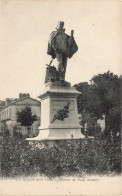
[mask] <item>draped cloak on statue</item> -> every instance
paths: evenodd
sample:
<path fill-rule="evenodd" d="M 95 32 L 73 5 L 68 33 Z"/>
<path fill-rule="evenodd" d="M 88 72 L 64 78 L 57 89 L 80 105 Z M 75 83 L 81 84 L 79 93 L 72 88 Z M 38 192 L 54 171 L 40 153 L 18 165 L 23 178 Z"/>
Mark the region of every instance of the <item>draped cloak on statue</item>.
<path fill-rule="evenodd" d="M 53 31 L 50 36 L 50 38 L 48 42 L 48 45 L 47 54 L 52 56 L 52 58 L 55 58 L 56 57 L 56 53 L 64 54 L 69 58 L 70 58 L 77 52 L 78 48 L 78 47 L 75 41 L 73 36 L 70 36 L 64 33 L 65 30 L 63 28 L 63 31 L 57 30 L 59 31 Z"/>

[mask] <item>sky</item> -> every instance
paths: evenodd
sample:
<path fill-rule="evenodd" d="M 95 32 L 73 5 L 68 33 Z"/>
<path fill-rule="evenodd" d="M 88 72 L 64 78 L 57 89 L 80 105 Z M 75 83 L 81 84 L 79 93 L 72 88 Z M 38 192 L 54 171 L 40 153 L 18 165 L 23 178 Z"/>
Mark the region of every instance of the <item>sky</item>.
<path fill-rule="evenodd" d="M 66 34 L 70 35 L 71 30 L 74 29 L 74 37 L 78 47 L 78 52 L 70 59 L 68 59 L 66 74 L 66 81 L 70 82 L 73 85 L 82 82 L 87 82 L 95 75 L 106 72 L 109 70 L 115 74 L 120 75 L 121 71 L 122 54 L 121 56 L 122 46 L 121 1 L 119 0 L 64 0 L 8 0 L 10 1 L 0 0 L 0 100 L 4 100 L 6 98 L 14 98 L 18 97 L 19 93 L 30 93 L 31 97 L 36 98 L 41 94 L 41 90 L 45 88 L 44 84 L 46 69 L 46 64 L 49 64 L 51 57 L 47 53 L 47 46 L 50 33 L 55 30 L 55 29 L 59 20 L 64 21 Z M 53 65 L 56 65 L 56 60 L 54 60 Z"/>

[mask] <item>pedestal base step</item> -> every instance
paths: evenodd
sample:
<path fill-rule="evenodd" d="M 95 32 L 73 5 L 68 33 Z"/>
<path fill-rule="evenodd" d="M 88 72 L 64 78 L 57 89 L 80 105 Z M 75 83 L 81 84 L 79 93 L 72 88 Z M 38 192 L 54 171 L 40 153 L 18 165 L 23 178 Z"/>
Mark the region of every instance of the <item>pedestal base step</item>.
<path fill-rule="evenodd" d="M 84 136 L 81 132 L 80 129 L 44 129 L 39 131 L 39 135 L 36 137 L 32 138 L 28 138 L 25 140 L 38 140 L 36 141 L 41 140 L 58 140 L 73 139 L 77 139 L 84 138 Z"/>

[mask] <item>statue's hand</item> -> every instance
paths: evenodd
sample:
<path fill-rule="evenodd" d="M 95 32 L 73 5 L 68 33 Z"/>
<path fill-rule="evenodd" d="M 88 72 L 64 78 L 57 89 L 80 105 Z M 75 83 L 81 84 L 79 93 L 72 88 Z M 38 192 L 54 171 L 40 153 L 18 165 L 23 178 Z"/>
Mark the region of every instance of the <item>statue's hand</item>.
<path fill-rule="evenodd" d="M 74 30 L 71 30 L 71 36 L 75 35 L 74 34 Z"/>

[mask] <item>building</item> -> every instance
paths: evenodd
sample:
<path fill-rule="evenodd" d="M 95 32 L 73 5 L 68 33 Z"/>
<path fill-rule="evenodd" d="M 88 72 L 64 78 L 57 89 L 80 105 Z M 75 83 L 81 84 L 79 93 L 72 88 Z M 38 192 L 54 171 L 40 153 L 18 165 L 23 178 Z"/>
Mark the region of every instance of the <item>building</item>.
<path fill-rule="evenodd" d="M 0 112 L 5 106 L 5 101 L 1 101 L 0 99 Z"/>
<path fill-rule="evenodd" d="M 27 135 L 28 133 L 27 128 L 19 125 L 21 124 L 19 123 L 17 123 L 17 112 L 22 110 L 27 107 L 30 107 L 32 112 L 32 115 L 36 115 L 37 117 L 37 121 L 35 121 L 31 127 L 29 132 L 29 136 L 31 136 L 31 137 L 38 134 L 38 126 L 40 125 L 40 121 L 41 105 L 40 107 L 41 103 L 38 100 L 31 98 L 29 94 L 24 94 L 20 93 L 18 99 L 9 99 L 7 98 L 5 102 L 5 106 L 0 110 L 0 128 L 3 133 L 7 130 L 9 130 L 9 133 L 12 134 L 15 132 L 19 132 L 23 134 L 23 135 Z"/>

